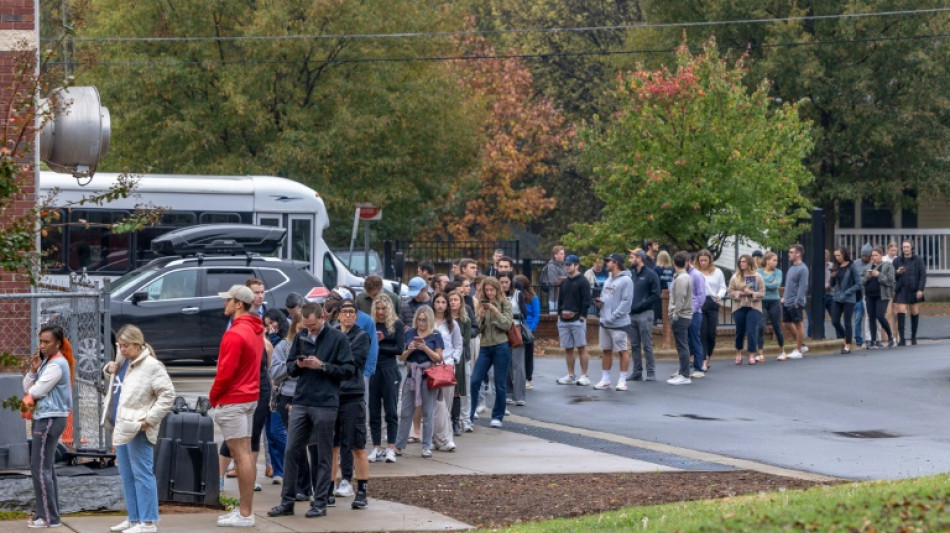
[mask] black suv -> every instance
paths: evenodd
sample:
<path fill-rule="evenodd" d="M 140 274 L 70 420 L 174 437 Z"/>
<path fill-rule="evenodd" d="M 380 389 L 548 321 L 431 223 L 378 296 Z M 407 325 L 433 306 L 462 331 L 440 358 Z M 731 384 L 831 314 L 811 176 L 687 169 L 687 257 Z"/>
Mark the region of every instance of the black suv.
<path fill-rule="evenodd" d="M 225 255 L 205 256 L 199 255 L 192 257 L 168 257 L 160 258 L 122 276 L 111 284 L 111 319 L 113 334 L 124 324 L 133 324 L 142 329 L 146 340 L 155 350 L 158 358 L 164 361 L 183 359 L 202 359 L 209 362 L 216 361 L 221 337 L 227 326 L 228 318 L 224 314 L 224 300 L 217 295 L 253 277 L 264 281 L 266 290 L 265 301 L 266 307 L 282 309 L 287 295 L 294 291 L 304 296 L 312 291 L 321 292 L 322 284 L 311 274 L 307 263 L 253 255 Z"/>

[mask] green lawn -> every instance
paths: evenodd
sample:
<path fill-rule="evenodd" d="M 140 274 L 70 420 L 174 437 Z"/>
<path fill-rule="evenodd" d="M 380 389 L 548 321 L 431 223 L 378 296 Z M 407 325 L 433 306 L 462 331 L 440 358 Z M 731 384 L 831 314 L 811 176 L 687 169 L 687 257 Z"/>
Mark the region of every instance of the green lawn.
<path fill-rule="evenodd" d="M 881 532 L 911 532 L 950 531 L 950 474 L 892 482 L 875 482 L 855 483 L 798 491 L 775 492 L 717 500 L 710 500 L 645 507 L 632 507 L 613 512 L 573 519 L 563 519 L 512 526 L 504 531 L 529 533 L 538 532 L 618 531 L 722 532 L 764 532 L 771 531 L 872 533 Z"/>

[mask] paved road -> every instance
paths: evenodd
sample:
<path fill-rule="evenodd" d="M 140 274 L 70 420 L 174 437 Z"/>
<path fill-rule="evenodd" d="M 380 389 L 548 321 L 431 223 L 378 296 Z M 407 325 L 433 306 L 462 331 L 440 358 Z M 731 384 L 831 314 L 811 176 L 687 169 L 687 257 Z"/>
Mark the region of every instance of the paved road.
<path fill-rule="evenodd" d="M 945 423 L 950 405 L 950 359 L 946 342 L 864 353 L 868 355 L 827 355 L 780 363 L 771 358 L 767 364 L 735 366 L 726 359 L 716 360 L 708 378 L 697 380 L 692 386 L 674 387 L 660 382 L 632 383 L 628 393 L 555 385 L 555 379 L 565 373 L 562 360 L 537 360 L 533 389 L 526 407 L 512 407 L 514 413 L 541 420 L 699 450 L 840 477 L 860 479 L 909 477 L 950 471 L 950 425 Z M 892 434 L 894 438 L 852 438 L 837 433 L 876 431 Z M 675 369 L 672 362 L 658 363 L 658 375 L 665 378 Z M 600 360 L 593 360 L 590 375 L 596 383 L 600 370 Z"/>

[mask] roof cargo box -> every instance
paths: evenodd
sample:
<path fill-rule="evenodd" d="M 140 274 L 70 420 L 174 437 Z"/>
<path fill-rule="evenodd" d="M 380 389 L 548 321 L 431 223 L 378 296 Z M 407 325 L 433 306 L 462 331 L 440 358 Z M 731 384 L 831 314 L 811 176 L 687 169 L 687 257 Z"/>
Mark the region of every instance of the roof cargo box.
<path fill-rule="evenodd" d="M 243 247 L 239 252 L 266 254 L 275 253 L 284 242 L 287 232 L 286 228 L 267 226 L 258 226 L 246 224 L 208 224 L 187 227 L 164 234 L 152 240 L 151 250 L 158 255 L 164 256 L 179 255 L 184 256 L 202 253 L 212 254 L 221 253 L 219 249 L 222 242 Z"/>

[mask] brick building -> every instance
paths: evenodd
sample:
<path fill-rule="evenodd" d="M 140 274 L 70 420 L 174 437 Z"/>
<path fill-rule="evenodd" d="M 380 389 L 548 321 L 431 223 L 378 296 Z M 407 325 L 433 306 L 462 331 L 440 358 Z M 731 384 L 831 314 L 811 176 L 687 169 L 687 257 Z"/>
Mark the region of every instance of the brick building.
<path fill-rule="evenodd" d="M 3 0 L 0 4 L 0 109 L 5 111 L 13 95 L 13 87 L 15 83 L 15 68 L 27 57 L 35 63 L 35 53 L 25 54 L 22 46 L 35 50 L 38 42 L 35 0 Z M 30 346 L 30 306 L 26 300 L 0 301 L 0 350 L 19 355 L 28 355 Z M 34 189 L 35 181 L 34 172 L 36 155 L 32 147 L 32 135 L 26 135 L 27 142 L 19 147 L 7 146 L 8 150 L 13 148 L 25 170 L 22 185 L 22 194 L 17 197 L 14 203 L 3 212 L 6 217 L 23 214 L 35 204 Z M 0 294 L 30 292 L 29 276 L 25 273 L 0 272 Z M 9 128 L 17 128 L 10 123 L 9 117 L 3 116 L 3 124 Z M 6 222 L 0 218 L 0 232 Z"/>

